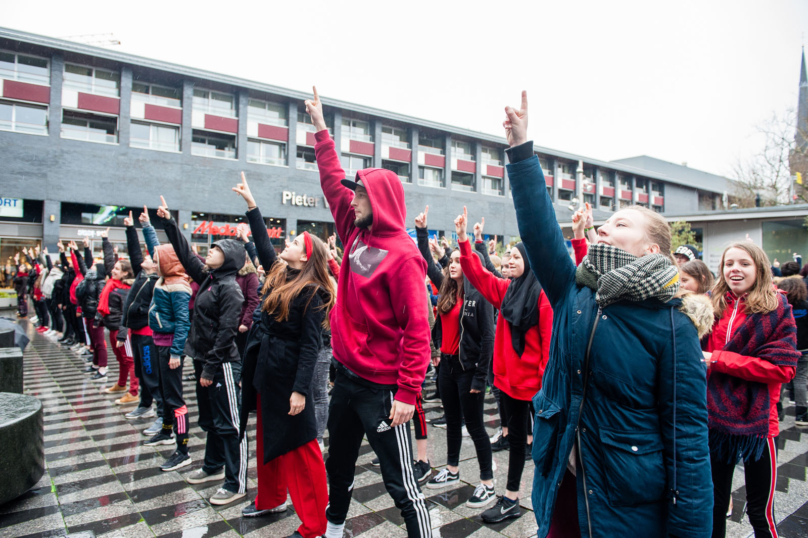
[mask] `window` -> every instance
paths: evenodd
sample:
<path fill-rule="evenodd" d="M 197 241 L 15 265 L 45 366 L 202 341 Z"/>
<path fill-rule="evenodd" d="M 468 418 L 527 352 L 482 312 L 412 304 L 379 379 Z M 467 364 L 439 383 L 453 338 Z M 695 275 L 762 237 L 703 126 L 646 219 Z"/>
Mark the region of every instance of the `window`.
<path fill-rule="evenodd" d="M 192 155 L 232 159 L 237 159 L 236 146 L 236 137 L 222 134 L 198 131 L 194 130 L 192 138 Z"/>
<path fill-rule="evenodd" d="M 632 190 L 631 179 L 624 176 L 619 176 L 618 180 L 619 182 L 619 189 L 622 191 L 630 191 Z"/>
<path fill-rule="evenodd" d="M 553 168 L 549 159 L 539 158 L 539 163 L 544 175 L 547 176 L 553 176 L 554 172 L 553 173 Z"/>
<path fill-rule="evenodd" d="M 613 211 L 614 198 L 612 197 L 601 196 L 600 199 L 600 208 L 604 210 Z"/>
<path fill-rule="evenodd" d="M 38 134 L 47 135 L 48 123 L 48 111 L 47 107 L 15 103 L 7 101 L 0 101 L 0 130 L 5 130 L 31 134 Z"/>
<path fill-rule="evenodd" d="M 247 161 L 262 164 L 266 164 L 280 166 L 286 165 L 286 145 L 282 143 L 276 143 L 261 141 L 251 139 L 248 140 L 247 155 Z"/>
<path fill-rule="evenodd" d="M 475 179 L 473 174 L 469 174 L 454 172 L 451 174 L 452 190 L 468 192 L 475 192 Z"/>
<path fill-rule="evenodd" d="M 134 147 L 164 151 L 180 152 L 180 136 L 179 127 L 173 126 L 137 122 L 133 121 L 131 124 L 130 137 L 130 146 Z"/>
<path fill-rule="evenodd" d="M 483 177 L 483 194 L 495 196 L 504 196 L 504 180 L 501 178 L 487 177 Z"/>
<path fill-rule="evenodd" d="M 211 91 L 198 89 L 194 89 L 193 96 L 193 106 L 194 110 L 199 110 L 214 115 L 236 118 L 237 116 L 235 105 L 235 99 L 233 95 Z"/>
<path fill-rule="evenodd" d="M 296 157 L 296 168 L 298 169 L 316 171 L 318 170 L 314 150 L 311 148 L 302 147 L 298 146 Z"/>
<path fill-rule="evenodd" d="M 63 110 L 63 115 L 61 133 L 62 138 L 105 143 L 118 143 L 117 117 L 114 117 Z"/>
<path fill-rule="evenodd" d="M 119 97 L 120 93 L 120 74 L 118 73 L 106 70 L 72 64 L 65 64 L 64 83 L 64 87 L 70 89 L 93 94 L 115 97 Z"/>
<path fill-rule="evenodd" d="M 573 167 L 570 163 L 560 163 L 560 171 L 561 179 L 575 179 L 575 171 Z"/>
<path fill-rule="evenodd" d="M 382 160 L 382 168 L 392 171 L 398 176 L 402 183 L 411 183 L 410 173 L 410 165 L 407 163 L 398 162 L 394 161 Z"/>
<path fill-rule="evenodd" d="M 655 197 L 662 197 L 664 196 L 663 191 L 663 187 L 661 183 L 652 181 L 650 184 L 651 195 Z"/>
<path fill-rule="evenodd" d="M 288 115 L 287 106 L 284 104 L 254 99 L 250 99 L 248 105 L 248 113 L 249 119 L 257 121 L 264 124 L 285 127 L 288 125 Z"/>
<path fill-rule="evenodd" d="M 595 172 L 594 168 L 588 167 L 584 167 L 583 170 L 582 185 L 582 189 L 584 196 L 584 202 L 594 205 L 595 199 Z"/>
<path fill-rule="evenodd" d="M 444 155 L 443 147 L 444 149 L 444 139 L 442 138 L 426 136 L 422 132 L 419 136 L 419 151 L 440 155 Z"/>
<path fill-rule="evenodd" d="M 349 179 L 355 177 L 357 171 L 370 167 L 370 158 L 356 155 L 342 154 L 340 158 L 341 164 L 346 174 Z"/>
<path fill-rule="evenodd" d="M 454 158 L 463 160 L 474 161 L 474 153 L 473 155 L 471 144 L 468 142 L 452 140 L 451 156 Z"/>
<path fill-rule="evenodd" d="M 383 145 L 400 148 L 409 149 L 410 147 L 406 130 L 389 126 L 382 126 L 382 141 Z"/>
<path fill-rule="evenodd" d="M 141 101 L 157 105 L 177 108 L 181 108 L 181 89 L 160 86 L 141 82 L 133 82 L 132 87 L 132 96 L 133 100 Z"/>
<path fill-rule="evenodd" d="M 419 178 L 418 185 L 439 188 L 444 188 L 443 169 L 437 168 L 419 167 Z"/>
<path fill-rule="evenodd" d="M 635 191 L 640 193 L 647 194 L 647 180 L 639 178 L 637 178 L 635 182 Z"/>
<path fill-rule="evenodd" d="M 348 139 L 367 142 L 372 142 L 373 140 L 370 130 L 370 125 L 368 122 L 347 118 L 342 118 L 342 125 L 341 129 L 342 135 Z"/>
<path fill-rule="evenodd" d="M 571 201 L 574 195 L 573 191 L 561 189 L 559 189 L 558 192 L 558 199 L 561 201 Z"/>
<path fill-rule="evenodd" d="M 614 188 L 615 185 L 613 175 L 610 171 L 602 170 L 600 171 L 601 177 L 601 186 L 604 187 Z"/>
<path fill-rule="evenodd" d="M 622 209 L 629 207 L 634 204 L 633 203 L 633 202 L 629 200 L 625 200 L 621 199 L 619 202 L 619 208 Z"/>
<path fill-rule="evenodd" d="M 46 59 L 5 51 L 0 51 L 0 78 L 45 85 L 49 85 L 50 81 L 50 73 L 48 67 L 48 60 Z"/>
<path fill-rule="evenodd" d="M 481 149 L 481 157 L 482 163 L 489 164 L 497 166 L 502 166 L 501 154 L 500 150 L 496 148 L 492 148 L 483 146 Z"/>

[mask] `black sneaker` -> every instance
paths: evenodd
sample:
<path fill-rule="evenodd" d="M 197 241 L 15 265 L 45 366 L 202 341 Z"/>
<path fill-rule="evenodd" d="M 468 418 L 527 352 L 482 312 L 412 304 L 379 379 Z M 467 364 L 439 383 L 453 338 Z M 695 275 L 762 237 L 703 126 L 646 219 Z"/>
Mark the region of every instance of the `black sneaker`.
<path fill-rule="evenodd" d="M 413 467 L 414 475 L 419 484 L 421 484 L 428 479 L 430 475 L 432 470 L 431 465 L 427 462 L 421 461 L 417 461 L 413 463 Z"/>
<path fill-rule="evenodd" d="M 242 509 L 242 516 L 249 518 L 258 517 L 270 514 L 274 514 L 286 512 L 288 510 L 288 506 L 286 502 L 285 502 L 277 507 L 270 509 L 266 509 L 260 510 L 256 509 L 255 500 L 247 506 Z"/>
<path fill-rule="evenodd" d="M 161 431 L 144 443 L 145 446 L 150 446 L 171 445 L 175 443 L 173 434 L 167 434 Z"/>
<path fill-rule="evenodd" d="M 435 419 L 431 420 L 430 422 L 433 426 L 446 429 L 446 420 L 445 415 Z"/>
<path fill-rule="evenodd" d="M 525 457 L 525 461 L 532 461 L 532 450 L 533 446 L 532 443 L 526 445 Z"/>
<path fill-rule="evenodd" d="M 107 377 L 107 373 L 103 373 L 97 372 L 90 378 L 93 380 L 97 380 L 102 379 Z"/>
<path fill-rule="evenodd" d="M 176 450 L 160 467 L 162 471 L 168 472 L 169 471 L 174 471 L 191 464 L 192 459 L 189 455 Z"/>
<path fill-rule="evenodd" d="M 376 457 L 371 460 L 371 465 L 375 467 L 379 467 L 380 465 L 380 461 L 378 457 Z"/>
<path fill-rule="evenodd" d="M 422 398 L 424 402 L 426 402 L 439 401 L 440 399 L 439 394 L 438 396 L 437 392 L 434 392 L 430 394 L 424 394 Z"/>
<path fill-rule="evenodd" d="M 439 489 L 459 483 L 459 471 L 456 473 L 449 472 L 448 467 L 442 470 L 426 484 L 426 487 L 433 489 Z"/>
<path fill-rule="evenodd" d="M 507 436 L 501 436 L 497 441 L 491 444 L 491 448 L 493 452 L 498 452 L 504 450 L 510 450 L 509 444 L 509 440 L 508 442 Z"/>
<path fill-rule="evenodd" d="M 486 506 L 495 500 L 496 500 L 495 490 L 493 486 L 487 486 L 483 484 L 479 484 L 476 488 L 473 494 L 466 503 L 466 506 L 470 508 L 481 508 Z"/>
<path fill-rule="evenodd" d="M 512 501 L 504 496 L 499 499 L 496 505 L 482 513 L 481 517 L 484 522 L 490 524 L 495 524 L 513 518 L 517 518 L 521 516 L 520 506 L 518 500 Z"/>
<path fill-rule="evenodd" d="M 808 408 L 800 406 L 796 406 L 795 421 L 797 426 L 805 427 L 808 426 Z"/>
<path fill-rule="evenodd" d="M 97 372 L 97 368 L 91 367 L 93 366 L 89 366 L 82 371 L 86 374 L 91 374 Z"/>

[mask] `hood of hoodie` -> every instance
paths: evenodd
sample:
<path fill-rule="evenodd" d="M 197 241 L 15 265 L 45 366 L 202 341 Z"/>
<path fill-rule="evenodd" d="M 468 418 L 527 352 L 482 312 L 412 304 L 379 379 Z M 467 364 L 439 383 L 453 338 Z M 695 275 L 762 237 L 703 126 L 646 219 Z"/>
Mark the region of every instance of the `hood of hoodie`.
<path fill-rule="evenodd" d="M 245 276 L 252 273 L 258 273 L 254 265 L 251 261 L 247 260 L 243 267 L 238 271 L 238 276 Z"/>
<path fill-rule="evenodd" d="M 370 168 L 357 171 L 356 181 L 361 181 L 362 186 L 367 190 L 373 214 L 372 229 L 363 231 L 367 235 L 381 237 L 392 236 L 403 232 L 406 228 L 405 224 L 407 211 L 405 201 L 405 196 L 401 181 L 395 173 L 385 169 Z"/>
<path fill-rule="evenodd" d="M 219 268 L 211 269 L 210 273 L 217 276 L 221 276 L 238 273 L 240 269 L 244 266 L 244 261 L 246 257 L 246 251 L 242 242 L 230 239 L 225 239 L 212 243 L 211 247 L 217 247 L 221 249 L 224 254 L 224 262 Z"/>
<path fill-rule="evenodd" d="M 158 275 L 162 278 L 165 283 L 170 284 L 178 283 L 185 280 L 187 276 L 183 267 L 172 245 L 160 245 L 155 248 Z"/>

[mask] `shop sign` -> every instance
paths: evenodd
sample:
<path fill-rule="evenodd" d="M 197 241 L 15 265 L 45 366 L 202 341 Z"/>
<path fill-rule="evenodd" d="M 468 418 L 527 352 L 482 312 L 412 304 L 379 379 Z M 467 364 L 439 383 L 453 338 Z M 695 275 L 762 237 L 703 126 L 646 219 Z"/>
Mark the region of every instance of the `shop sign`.
<path fill-rule="evenodd" d="M 294 206 L 313 207 L 317 207 L 318 199 L 317 197 L 310 197 L 305 194 L 301 195 L 297 195 L 296 192 L 290 191 L 282 191 L 282 204 L 284 205 L 288 202 Z M 329 207 L 327 201 L 323 197 L 324 204 L 327 209 Z"/>
<path fill-rule="evenodd" d="M 203 221 L 193 230 L 192 235 L 204 234 L 220 236 L 236 237 L 237 225 L 223 224 L 225 225 L 217 225 L 212 221 Z M 279 239 L 283 237 L 283 229 L 280 227 L 267 228 L 268 236 L 271 238 L 275 238 Z M 253 234 L 248 230 L 248 236 Z"/>
<path fill-rule="evenodd" d="M 17 198 L 4 198 L 0 198 L 0 217 L 6 217 L 23 218 L 23 199 Z"/>

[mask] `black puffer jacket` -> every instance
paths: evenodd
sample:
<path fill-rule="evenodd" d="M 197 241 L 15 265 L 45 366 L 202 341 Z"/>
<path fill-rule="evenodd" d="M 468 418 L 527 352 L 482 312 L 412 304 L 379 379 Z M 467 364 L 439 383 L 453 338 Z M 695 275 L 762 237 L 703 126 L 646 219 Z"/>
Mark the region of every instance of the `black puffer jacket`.
<path fill-rule="evenodd" d="M 186 355 L 204 363 L 202 377 L 211 380 L 223 363 L 242 361 L 235 342 L 243 300 L 243 295 L 235 277 L 244 264 L 246 252 L 241 242 L 229 239 L 214 242 L 211 248 L 218 247 L 224 252 L 224 262 L 221 267 L 208 271 L 205 265 L 192 250 L 173 219 L 162 219 L 165 232 L 186 272 L 200 287 L 195 299 L 193 320 L 184 350 Z"/>
<path fill-rule="evenodd" d="M 86 260 L 92 260 L 92 256 L 88 248 L 85 248 L 85 257 L 76 255 L 79 265 L 79 269 L 85 279 L 76 287 L 76 296 L 78 303 L 82 310 L 82 317 L 86 319 L 94 320 L 97 314 L 98 301 L 105 284 L 105 278 L 107 271 L 104 269 L 108 262 L 95 264 L 88 270 Z M 102 241 L 107 242 L 106 237 Z M 115 265 L 113 260 L 111 265 Z"/>
<path fill-rule="evenodd" d="M 494 308 L 471 284 L 468 279 L 464 279 L 464 303 L 461 309 L 461 337 L 459 351 L 459 360 L 464 370 L 476 370 L 471 388 L 482 391 L 485 389 L 487 374 L 493 355 L 495 329 L 494 320 Z M 443 273 L 433 260 L 428 245 L 428 233 L 426 228 L 416 228 L 419 249 L 427 264 L 427 275 L 436 286 L 440 287 L 445 277 Z M 435 348 L 440 349 L 442 341 L 442 324 L 440 314 L 432 329 L 432 338 Z M 483 256 L 478 252 L 477 254 L 482 260 Z"/>
<path fill-rule="evenodd" d="M 143 257 L 136 229 L 129 225 L 126 229 L 127 241 L 127 247 L 133 272 L 136 276 L 124 300 L 122 308 L 122 318 L 117 339 L 125 342 L 129 330 L 141 330 L 149 325 L 149 309 L 152 299 L 154 287 L 158 279 L 156 271 L 148 273 L 142 269 Z"/>

